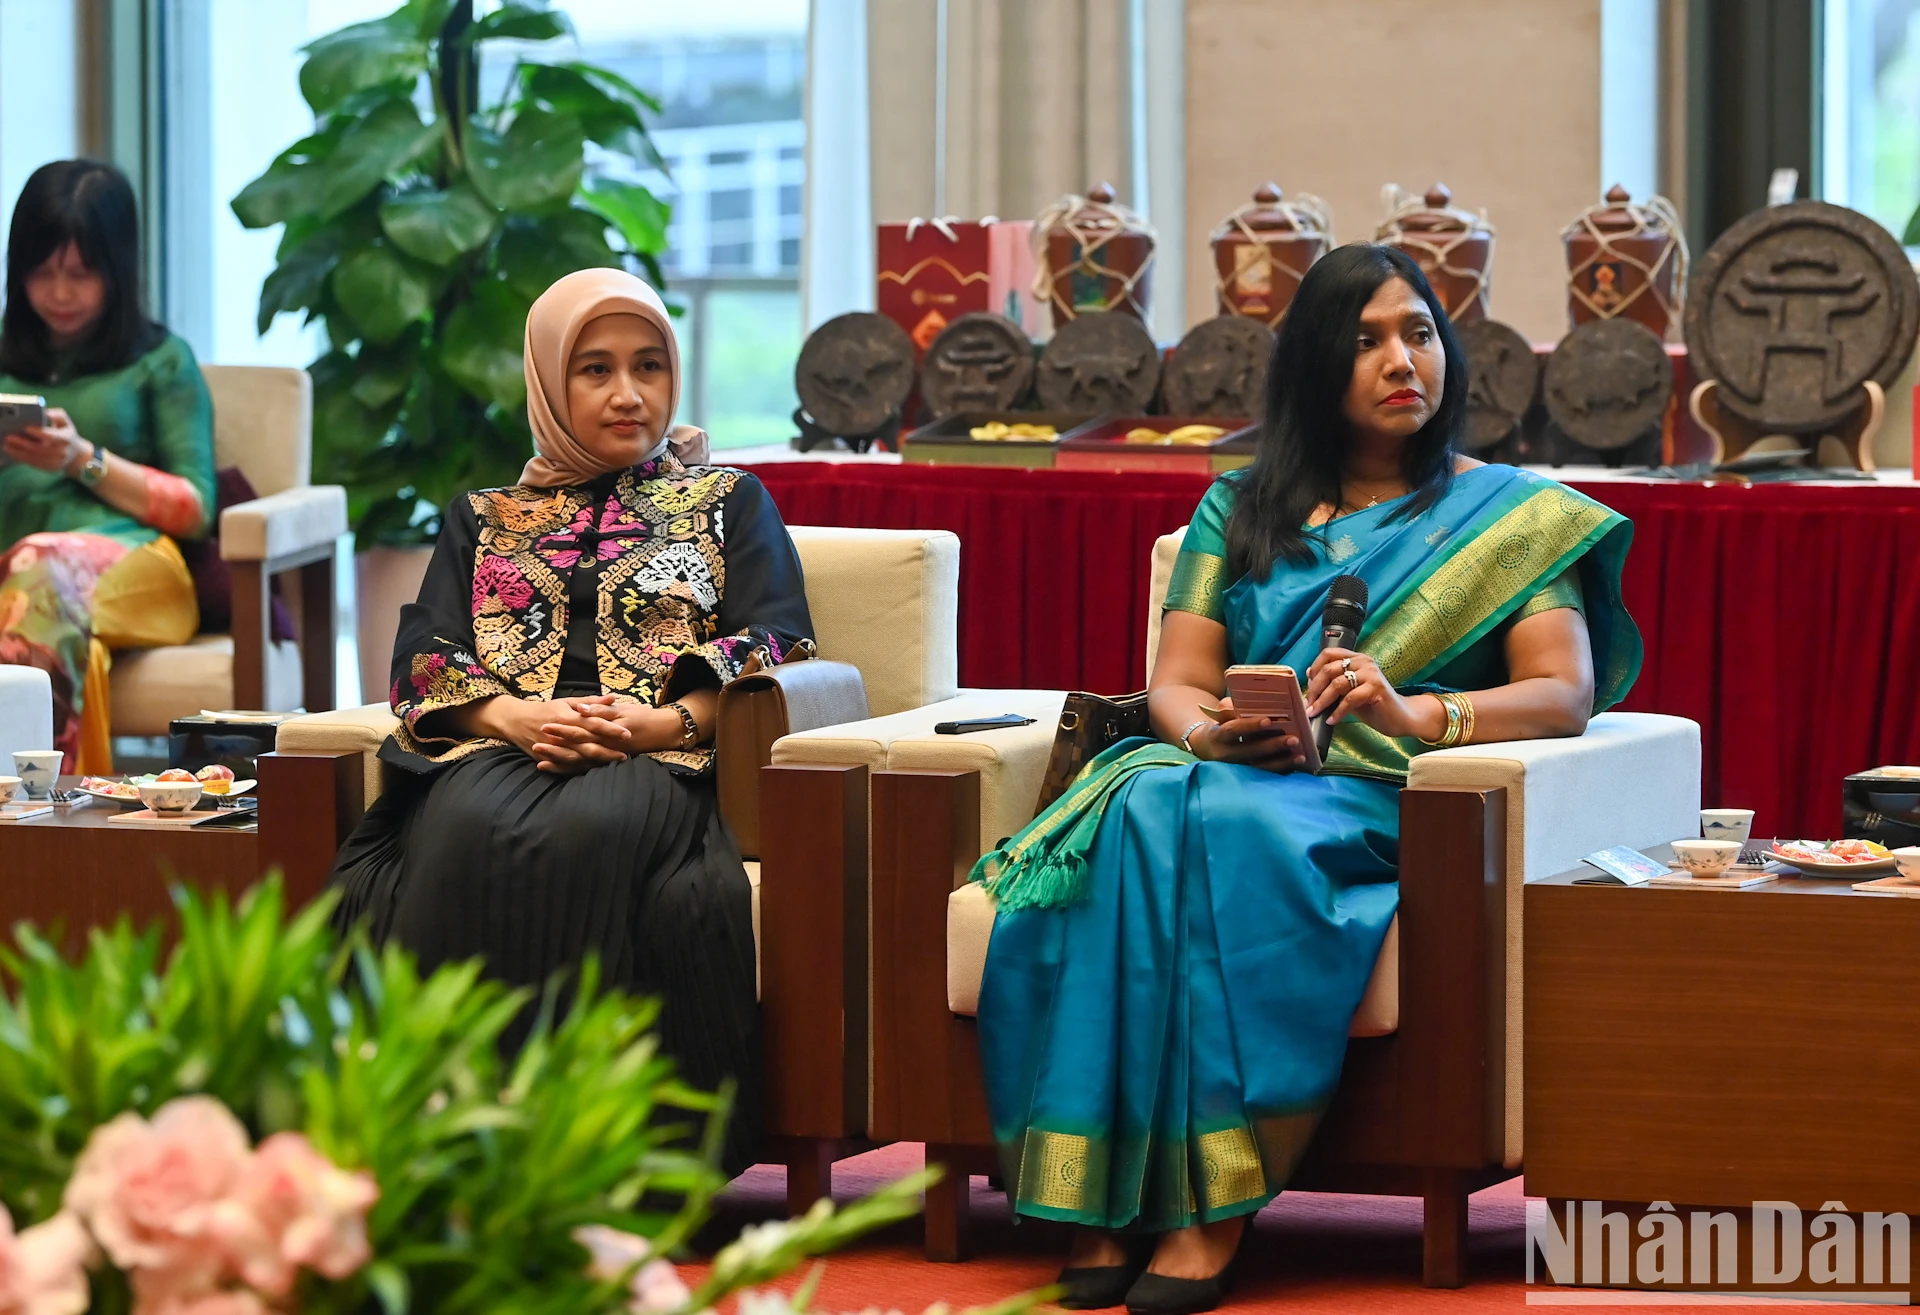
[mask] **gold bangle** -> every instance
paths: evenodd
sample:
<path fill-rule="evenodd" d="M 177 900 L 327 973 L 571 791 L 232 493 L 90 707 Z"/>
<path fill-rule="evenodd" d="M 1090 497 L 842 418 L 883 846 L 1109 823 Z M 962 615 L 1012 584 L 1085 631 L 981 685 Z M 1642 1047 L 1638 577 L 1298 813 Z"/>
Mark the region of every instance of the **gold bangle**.
<path fill-rule="evenodd" d="M 1463 728 L 1457 743 L 1463 745 L 1471 743 L 1474 737 L 1476 726 L 1476 711 L 1470 698 L 1465 693 L 1455 695 L 1463 710 Z"/>
<path fill-rule="evenodd" d="M 1440 737 L 1432 740 L 1417 736 L 1421 743 L 1433 747 L 1448 747 L 1456 742 L 1461 720 L 1461 711 L 1448 693 L 1439 693 L 1434 695 L 1446 714 L 1446 725 Z"/>

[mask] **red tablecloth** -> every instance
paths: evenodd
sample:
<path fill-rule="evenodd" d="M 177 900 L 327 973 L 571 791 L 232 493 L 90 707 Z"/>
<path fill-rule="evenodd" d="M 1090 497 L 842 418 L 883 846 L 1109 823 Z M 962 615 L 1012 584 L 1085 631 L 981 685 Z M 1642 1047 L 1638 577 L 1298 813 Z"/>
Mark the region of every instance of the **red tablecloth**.
<path fill-rule="evenodd" d="M 1707 803 L 1756 808 L 1758 834 L 1837 836 L 1841 777 L 1867 767 L 1920 760 L 1920 493 L 1914 487 L 1730 487 L 1575 481 L 1575 486 L 1634 520 L 1636 537 L 1627 564 L 1624 596 L 1646 640 L 1646 667 L 1624 708 L 1684 715 L 1702 725 Z M 960 681 L 970 686 L 1081 689 L 1114 694 L 1143 687 L 1150 550 L 1155 539 L 1185 523 L 1208 484 L 1207 478 L 794 461 L 755 466 L 789 523 L 954 530 L 961 538 Z"/>

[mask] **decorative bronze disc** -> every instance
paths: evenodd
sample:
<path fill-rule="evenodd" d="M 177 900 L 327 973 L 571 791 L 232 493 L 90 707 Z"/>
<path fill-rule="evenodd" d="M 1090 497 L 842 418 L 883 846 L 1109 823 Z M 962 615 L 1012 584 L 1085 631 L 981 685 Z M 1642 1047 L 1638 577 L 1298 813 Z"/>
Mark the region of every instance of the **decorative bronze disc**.
<path fill-rule="evenodd" d="M 1535 397 L 1540 371 L 1538 360 L 1528 340 L 1508 324 L 1491 320 L 1479 320 L 1456 328 L 1457 340 L 1467 359 L 1468 378 L 1466 444 L 1474 450 L 1492 446 L 1511 435 Z"/>
<path fill-rule="evenodd" d="M 1029 388 L 1034 370 L 1032 347 L 1024 332 L 1010 320 L 991 312 L 971 312 L 956 319 L 934 339 L 921 366 L 921 389 L 928 406 L 937 419 L 968 411 L 1005 411 L 1015 408 Z"/>
<path fill-rule="evenodd" d="M 822 429 L 842 437 L 866 435 L 880 428 L 905 402 L 914 384 L 914 346 L 904 329 L 890 319 L 873 312 L 852 312 L 835 317 L 819 326 L 804 342 L 795 366 L 795 390 L 806 413 Z"/>
<path fill-rule="evenodd" d="M 1165 365 L 1163 389 L 1167 410 L 1175 415 L 1237 417 L 1257 417 L 1263 414 L 1266 382 L 1276 334 L 1263 323 L 1238 314 L 1226 314 L 1193 327 L 1180 342 Z"/>
<path fill-rule="evenodd" d="M 1691 282 L 1684 320 L 1684 334 L 1696 372 L 1719 383 L 1716 400 L 1735 415 L 1773 431 L 1814 432 L 1836 425 L 1860 408 L 1865 381 L 1889 385 L 1908 361 L 1920 322 L 1920 289 L 1901 246 L 1880 225 L 1856 211 L 1810 199 L 1762 209 L 1736 222 L 1708 250 Z"/>
<path fill-rule="evenodd" d="M 1545 401 L 1550 417 L 1569 437 L 1590 448 L 1606 450 L 1625 447 L 1660 423 L 1673 390 L 1673 367 L 1659 338 L 1641 322 L 1622 317 L 1583 324 L 1564 337 L 1549 359 L 1545 371 Z"/>
<path fill-rule="evenodd" d="M 1042 353 L 1038 369 L 1038 392 L 1044 410 L 1068 413 L 1137 415 L 1143 413 L 1155 393 L 1160 373 L 1160 354 L 1147 330 L 1132 316 L 1118 312 L 1086 312 L 1058 327 Z"/>

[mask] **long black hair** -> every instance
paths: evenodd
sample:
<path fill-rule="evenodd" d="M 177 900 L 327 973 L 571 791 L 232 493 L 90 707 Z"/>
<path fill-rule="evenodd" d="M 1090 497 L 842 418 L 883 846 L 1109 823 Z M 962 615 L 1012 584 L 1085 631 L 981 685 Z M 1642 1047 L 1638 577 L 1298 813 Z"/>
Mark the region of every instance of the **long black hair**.
<path fill-rule="evenodd" d="M 1353 372 L 1361 314 L 1378 289 L 1390 279 L 1403 279 L 1430 308 L 1445 359 L 1442 397 L 1432 416 L 1403 449 L 1403 473 L 1414 494 L 1392 514 L 1401 518 L 1419 514 L 1445 494 L 1453 475 L 1453 456 L 1465 422 L 1467 366 L 1442 305 L 1419 266 L 1400 249 L 1357 242 L 1336 249 L 1308 268 L 1278 332 L 1268 377 L 1264 417 L 1252 465 L 1228 476 L 1236 490 L 1226 534 L 1230 577 L 1248 574 L 1264 580 L 1279 559 L 1306 565 L 1313 557 L 1307 520 L 1321 504 L 1339 505 L 1350 437 L 1343 404 Z"/>
<path fill-rule="evenodd" d="M 0 372 L 30 381 L 48 381 L 56 365 L 50 329 L 33 309 L 26 293 L 27 276 L 68 243 L 76 244 L 82 263 L 106 282 L 106 298 L 100 315 L 79 344 L 70 373 L 83 376 L 123 368 L 162 342 L 166 331 L 144 314 L 140 296 L 140 249 L 138 207 L 128 179 L 112 165 L 88 160 L 65 160 L 42 165 L 28 178 L 13 211 L 6 253 L 5 309 L 0 316 Z"/>

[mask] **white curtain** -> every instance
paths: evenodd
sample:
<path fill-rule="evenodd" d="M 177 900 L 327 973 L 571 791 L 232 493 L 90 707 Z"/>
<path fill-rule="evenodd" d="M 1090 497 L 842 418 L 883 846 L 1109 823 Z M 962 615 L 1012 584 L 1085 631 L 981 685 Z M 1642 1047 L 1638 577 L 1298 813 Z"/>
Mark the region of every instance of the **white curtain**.
<path fill-rule="evenodd" d="M 807 67 L 804 109 L 806 124 L 802 282 L 803 319 L 807 331 L 842 312 L 873 309 L 875 290 L 873 214 L 869 160 L 869 114 L 866 0 L 810 0 Z"/>

